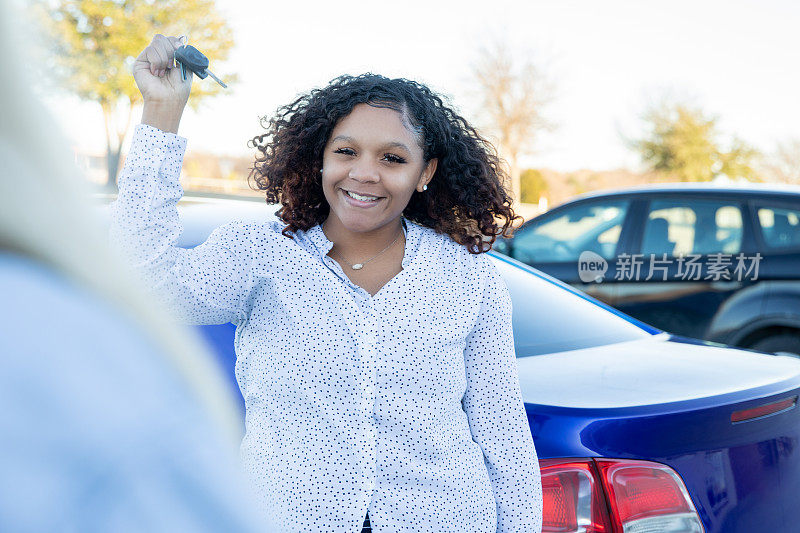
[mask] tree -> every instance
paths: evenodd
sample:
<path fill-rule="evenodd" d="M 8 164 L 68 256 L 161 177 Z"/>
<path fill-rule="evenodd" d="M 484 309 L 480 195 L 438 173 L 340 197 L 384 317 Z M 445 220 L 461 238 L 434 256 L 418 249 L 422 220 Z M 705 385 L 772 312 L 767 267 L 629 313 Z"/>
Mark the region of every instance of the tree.
<path fill-rule="evenodd" d="M 38 20 L 43 26 L 49 51 L 45 66 L 61 87 L 83 99 L 99 103 L 105 120 L 109 188 L 115 188 L 122 146 L 130 126 L 133 113 L 141 98 L 130 71 L 134 60 L 157 32 L 167 35 L 186 35 L 208 57 L 213 68 L 217 61 L 225 59 L 233 45 L 231 30 L 215 9 L 213 0 L 47 0 L 37 0 L 33 7 Z M 217 84 L 203 83 L 194 85 L 191 104 L 194 108 L 205 97 L 218 93 L 221 88 Z M 217 72 L 214 68 L 215 73 L 231 80 L 232 75 Z"/>
<path fill-rule="evenodd" d="M 527 169 L 520 174 L 520 201 L 524 203 L 537 203 L 541 197 L 548 189 L 548 184 L 540 170 L 536 169 Z"/>
<path fill-rule="evenodd" d="M 719 159 L 721 163 L 720 174 L 733 178 L 742 178 L 752 181 L 761 181 L 755 168 L 757 161 L 761 158 L 761 154 L 754 148 L 738 138 L 734 138 L 729 149 L 725 152 L 719 153 Z"/>
<path fill-rule="evenodd" d="M 642 158 L 654 171 L 672 176 L 681 181 L 694 182 L 709 181 L 720 175 L 725 175 L 731 178 L 742 178 L 753 180 L 757 176 L 753 167 L 759 152 L 735 137 L 728 151 L 723 150 L 718 140 L 719 134 L 717 130 L 716 118 L 708 116 L 699 109 L 682 103 L 662 103 L 646 110 L 643 117 L 646 131 L 644 138 L 632 142 L 633 147 L 637 150 Z"/>
<path fill-rule="evenodd" d="M 481 100 L 479 118 L 496 139 L 500 154 L 508 163 L 510 172 L 512 193 L 517 202 L 521 200 L 520 168 L 519 158 L 530 152 L 536 141 L 540 132 L 551 127 L 543 114 L 545 107 L 552 99 L 552 85 L 541 70 L 528 59 L 520 64 L 513 59 L 507 45 L 498 41 L 489 46 L 481 48 L 472 72 Z"/>

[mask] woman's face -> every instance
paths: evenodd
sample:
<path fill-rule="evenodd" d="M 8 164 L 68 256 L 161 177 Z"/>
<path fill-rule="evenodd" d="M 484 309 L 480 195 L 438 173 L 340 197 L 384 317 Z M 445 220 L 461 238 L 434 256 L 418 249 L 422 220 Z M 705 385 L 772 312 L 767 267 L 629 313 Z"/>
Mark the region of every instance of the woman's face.
<path fill-rule="evenodd" d="M 323 191 L 330 208 L 330 217 L 335 217 L 347 229 L 354 232 L 371 232 L 397 220 L 407 205 L 415 190 L 422 192 L 422 187 L 429 182 L 436 168 L 436 159 L 431 160 L 427 165 L 423 159 L 423 152 L 415 135 L 405 124 L 400 113 L 392 109 L 374 107 L 367 104 L 357 104 L 352 112 L 337 123 L 324 149 L 322 181 Z"/>

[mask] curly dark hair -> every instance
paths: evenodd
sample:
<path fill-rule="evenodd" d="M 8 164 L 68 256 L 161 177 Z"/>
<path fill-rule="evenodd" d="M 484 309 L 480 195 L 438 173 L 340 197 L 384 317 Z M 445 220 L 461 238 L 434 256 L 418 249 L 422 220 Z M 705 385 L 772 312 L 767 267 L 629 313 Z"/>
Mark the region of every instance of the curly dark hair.
<path fill-rule="evenodd" d="M 252 139 L 249 144 L 260 152 L 248 177 L 256 182 L 254 189 L 266 191 L 266 202 L 282 204 L 276 214 L 287 224 L 282 233 L 287 236 L 298 230 L 307 230 L 326 219 L 330 209 L 324 195 L 319 173 L 322 166 L 323 151 L 336 124 L 350 113 L 356 105 L 361 103 L 397 110 L 417 134 L 426 162 L 438 158 L 437 168 L 426 193 L 414 192 L 402 215 L 407 219 L 446 234 L 475 254 L 488 251 L 498 235 L 511 236 L 516 219 L 521 219 L 513 211 L 511 198 L 504 186 L 508 178 L 494 147 L 479 135 L 475 129 L 426 86 L 406 79 L 392 79 L 368 73 L 358 76 L 340 75 L 322 89 L 315 89 L 280 108 L 272 118 L 263 117 L 260 122 L 267 132 Z"/>

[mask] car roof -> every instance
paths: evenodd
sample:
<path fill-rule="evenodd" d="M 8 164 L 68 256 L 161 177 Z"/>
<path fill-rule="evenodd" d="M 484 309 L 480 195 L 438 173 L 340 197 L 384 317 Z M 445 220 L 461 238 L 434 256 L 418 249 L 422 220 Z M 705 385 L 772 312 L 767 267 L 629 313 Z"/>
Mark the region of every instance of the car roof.
<path fill-rule="evenodd" d="M 768 183 L 756 183 L 752 182 L 715 184 L 714 182 L 705 182 L 701 183 L 660 183 L 613 189 L 594 191 L 574 197 L 566 203 L 580 200 L 613 196 L 682 193 L 705 194 L 731 194 L 753 196 L 761 196 L 765 195 L 794 197 L 800 200 L 800 185 Z"/>

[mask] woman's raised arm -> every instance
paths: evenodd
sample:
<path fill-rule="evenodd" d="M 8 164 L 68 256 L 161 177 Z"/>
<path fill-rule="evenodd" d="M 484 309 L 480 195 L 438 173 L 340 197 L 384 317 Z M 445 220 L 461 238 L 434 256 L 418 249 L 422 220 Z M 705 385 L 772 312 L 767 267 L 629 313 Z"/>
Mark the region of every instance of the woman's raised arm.
<path fill-rule="evenodd" d="M 144 98 L 142 123 L 136 126 L 132 144 L 119 178 L 119 194 L 111 209 L 111 242 L 142 276 L 157 298 L 165 303 L 185 322 L 199 324 L 238 322 L 246 317 L 247 301 L 252 283 L 250 268 L 253 250 L 250 225 L 233 222 L 215 230 L 205 243 L 191 250 L 179 248 L 176 243 L 182 231 L 176 206 L 183 194 L 179 179 L 186 139 L 175 135 L 191 88 L 191 73 L 187 71 L 187 79 L 183 80 L 179 69 L 174 67 L 173 52 L 181 44 L 178 38 L 157 35 L 138 57 L 133 68 L 135 80 Z"/>
<path fill-rule="evenodd" d="M 132 69 L 134 78 L 143 98 L 143 108 L 142 123 L 169 133 L 177 134 L 179 123 L 190 93 L 193 75 L 190 70 L 186 70 L 186 79 L 184 80 L 179 68 L 175 68 L 174 52 L 182 43 L 181 39 L 157 34 L 150 43 L 140 54 L 135 61 Z"/>

